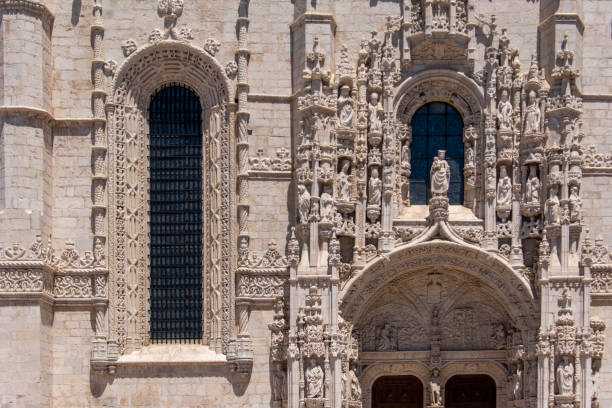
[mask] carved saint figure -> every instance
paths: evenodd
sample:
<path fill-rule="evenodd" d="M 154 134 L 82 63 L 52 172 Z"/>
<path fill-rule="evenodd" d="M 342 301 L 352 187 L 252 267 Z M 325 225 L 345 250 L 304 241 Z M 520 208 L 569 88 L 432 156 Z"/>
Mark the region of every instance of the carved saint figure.
<path fill-rule="evenodd" d="M 538 177 L 536 173 L 536 166 L 530 166 L 529 174 L 526 186 L 525 198 L 527 203 L 536 202 L 540 202 L 540 196 L 539 192 L 540 188 L 540 182 Z"/>
<path fill-rule="evenodd" d="M 320 202 L 321 200 L 320 215 L 323 220 L 330 221 L 332 220 L 334 207 L 333 206 L 333 198 L 330 192 L 329 187 L 326 187 L 321 195 Z"/>
<path fill-rule="evenodd" d="M 434 161 L 430 170 L 431 188 L 432 195 L 445 195 L 449 189 L 450 175 L 450 168 L 445 158 L 445 150 L 438 150 L 438 156 L 434 158 Z"/>
<path fill-rule="evenodd" d="M 499 322 L 494 328 L 494 331 L 492 335 L 491 334 L 491 339 L 493 344 L 496 349 L 502 349 L 506 347 L 506 334 L 505 329 L 503 323 Z"/>
<path fill-rule="evenodd" d="M 473 166 L 474 164 L 474 149 L 471 144 L 466 148 L 465 155 L 465 166 Z"/>
<path fill-rule="evenodd" d="M 350 382 L 350 394 L 351 400 L 356 401 L 360 401 L 361 399 L 361 388 L 359 380 L 354 370 L 351 369 L 349 372 Z"/>
<path fill-rule="evenodd" d="M 578 186 L 574 185 L 570 187 L 569 205 L 570 215 L 570 220 L 572 223 L 579 222 L 581 218 L 582 201 L 579 196 L 579 190 Z"/>
<path fill-rule="evenodd" d="M 550 187 L 549 197 L 546 203 L 546 213 L 547 219 L 550 224 L 560 224 L 561 214 L 560 202 L 558 196 L 558 185 L 554 185 Z"/>
<path fill-rule="evenodd" d="M 306 398 L 323 398 L 323 392 L 324 374 L 322 369 L 320 365 L 316 364 L 315 360 L 311 360 L 305 374 L 306 380 Z"/>
<path fill-rule="evenodd" d="M 368 205 L 380 205 L 381 201 L 382 187 L 382 182 L 380 178 L 379 179 L 378 167 L 372 167 L 371 174 L 368 186 Z"/>
<path fill-rule="evenodd" d="M 376 341 L 376 351 L 394 351 L 396 342 L 394 329 L 389 323 L 385 323 L 383 327 L 379 331 Z"/>
<path fill-rule="evenodd" d="M 287 401 L 287 390 L 286 373 L 283 369 L 279 367 L 276 371 L 273 380 L 273 387 L 276 401 Z"/>
<path fill-rule="evenodd" d="M 379 104 L 379 97 L 378 93 L 374 92 L 370 96 L 370 102 L 369 106 L 370 114 L 370 133 L 378 133 L 378 134 L 382 133 L 382 121 L 381 116 L 379 110 L 380 109 Z"/>
<path fill-rule="evenodd" d="M 500 207 L 509 207 L 511 202 L 512 190 L 512 186 L 510 178 L 507 173 L 507 169 L 505 165 L 500 168 L 500 175 L 497 186 L 497 205 Z"/>
<path fill-rule="evenodd" d="M 556 373 L 557 377 L 556 379 L 558 390 L 559 395 L 572 395 L 574 391 L 573 377 L 574 375 L 574 367 L 568 356 L 563 356 L 563 357 L 557 368 Z"/>
<path fill-rule="evenodd" d="M 350 169 L 350 160 L 344 160 L 342 164 L 341 170 L 338 176 L 338 193 L 340 201 L 350 201 L 350 192 L 351 182 L 349 173 Z"/>
<path fill-rule="evenodd" d="M 430 379 L 430 385 L 429 383 L 430 390 L 431 406 L 441 406 L 442 404 L 440 388 L 440 381 L 439 370 L 437 367 L 433 367 Z"/>
<path fill-rule="evenodd" d="M 525 132 L 536 132 L 539 130 L 541 113 L 539 108 L 537 104 L 536 92 L 532 90 L 529 92 L 528 101 L 528 105 L 526 109 L 525 122 Z"/>
<path fill-rule="evenodd" d="M 402 148 L 401 155 L 401 167 L 404 168 L 410 168 L 411 154 L 411 152 L 410 147 L 408 143 L 405 143 Z"/>
<path fill-rule="evenodd" d="M 522 371 L 520 367 L 517 367 L 516 371 L 515 372 L 512 376 L 513 394 L 514 400 L 521 400 L 522 398 Z"/>
<path fill-rule="evenodd" d="M 347 128 L 352 128 L 355 118 L 355 113 L 351 97 L 350 96 L 350 87 L 347 85 L 343 85 L 340 89 L 340 94 L 338 98 L 339 114 L 339 126 Z"/>
<path fill-rule="evenodd" d="M 304 223 L 308 222 L 308 218 L 310 206 L 310 199 L 311 197 L 305 185 L 301 184 L 298 184 L 298 210 L 300 218 L 300 222 Z"/>
<path fill-rule="evenodd" d="M 498 105 L 498 110 L 497 117 L 500 130 L 511 130 L 512 126 L 512 122 L 513 108 L 511 103 L 508 99 L 508 94 L 507 90 L 503 90 L 501 95 L 501 99 Z"/>

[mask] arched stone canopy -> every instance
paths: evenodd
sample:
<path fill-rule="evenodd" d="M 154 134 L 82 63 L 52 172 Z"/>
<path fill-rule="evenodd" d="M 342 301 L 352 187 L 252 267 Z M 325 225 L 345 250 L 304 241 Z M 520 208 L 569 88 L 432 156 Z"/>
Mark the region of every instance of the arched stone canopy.
<path fill-rule="evenodd" d="M 445 102 L 450 104 L 459 111 L 464 121 L 465 126 L 472 124 L 479 125 L 482 117 L 482 110 L 484 106 L 484 96 L 479 86 L 471 79 L 460 73 L 445 69 L 430 69 L 408 78 L 396 88 L 394 103 L 394 115 L 404 123 L 408 123 L 417 109 L 429 102 Z"/>
<path fill-rule="evenodd" d="M 111 98 L 109 102 L 117 104 L 148 106 L 149 99 L 155 90 L 168 83 L 177 83 L 191 88 L 200 96 L 202 108 L 208 108 L 229 102 L 233 92 L 232 83 L 227 77 L 221 64 L 213 57 L 202 49 L 189 44 L 170 40 L 166 40 L 153 45 L 148 45 L 137 50 L 126 59 L 118 68 L 111 87 Z"/>
<path fill-rule="evenodd" d="M 474 247 L 441 240 L 434 240 L 423 243 L 405 245 L 371 261 L 350 280 L 340 294 L 345 319 L 357 324 L 365 316 L 372 301 L 378 294 L 380 290 L 402 275 L 425 270 L 435 271 L 441 268 L 449 268 L 467 274 L 483 284 L 503 307 L 518 329 L 523 330 L 538 328 L 538 313 L 533 294 L 529 285 L 507 262 L 498 256 Z"/>
<path fill-rule="evenodd" d="M 109 299 L 111 335 L 116 337 L 122 352 L 148 344 L 149 307 L 148 294 L 148 194 L 148 111 L 151 98 L 159 89 L 170 84 L 183 86 L 192 90 L 199 96 L 203 112 L 203 133 L 205 150 L 204 187 L 204 239 L 207 243 L 203 260 L 204 270 L 204 341 L 220 352 L 226 347 L 232 335 L 233 307 L 232 275 L 235 221 L 233 177 L 235 172 L 235 150 L 232 101 L 233 88 L 222 67 L 214 57 L 202 49 L 180 41 L 166 40 L 137 49 L 121 65 L 114 76 L 107 104 L 109 175 L 109 229 L 115 233 L 108 237 L 111 278 L 111 295 Z"/>

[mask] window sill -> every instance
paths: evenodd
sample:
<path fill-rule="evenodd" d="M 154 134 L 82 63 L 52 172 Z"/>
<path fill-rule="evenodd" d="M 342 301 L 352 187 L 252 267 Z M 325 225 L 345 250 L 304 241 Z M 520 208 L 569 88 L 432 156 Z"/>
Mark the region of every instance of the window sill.
<path fill-rule="evenodd" d="M 225 354 L 219 354 L 212 350 L 208 346 L 200 345 L 170 344 L 157 344 L 147 346 L 128 354 L 120 356 L 116 365 L 126 366 L 135 365 L 227 365 L 227 360 Z"/>

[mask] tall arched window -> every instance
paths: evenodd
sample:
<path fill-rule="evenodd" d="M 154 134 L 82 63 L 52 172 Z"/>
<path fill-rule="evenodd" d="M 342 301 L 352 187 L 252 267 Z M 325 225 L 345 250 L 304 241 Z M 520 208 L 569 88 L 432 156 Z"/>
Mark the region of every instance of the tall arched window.
<path fill-rule="evenodd" d="M 411 156 L 410 195 L 410 204 L 415 205 L 427 204 L 430 196 L 430 168 L 438 150 L 446 150 L 446 159 L 449 164 L 451 172 L 450 184 L 448 194 L 450 204 L 463 204 L 463 178 L 464 156 L 462 135 L 463 131 L 463 121 L 458 111 L 447 103 L 433 102 L 420 107 L 414 115 L 411 122 L 412 132 Z"/>
<path fill-rule="evenodd" d="M 150 106 L 150 300 L 150 337 L 153 342 L 178 341 L 199 341 L 202 337 L 202 226 L 203 222 L 202 207 L 202 110 L 198 96 L 188 89 L 180 86 L 170 86 L 163 89 L 153 96 Z"/>

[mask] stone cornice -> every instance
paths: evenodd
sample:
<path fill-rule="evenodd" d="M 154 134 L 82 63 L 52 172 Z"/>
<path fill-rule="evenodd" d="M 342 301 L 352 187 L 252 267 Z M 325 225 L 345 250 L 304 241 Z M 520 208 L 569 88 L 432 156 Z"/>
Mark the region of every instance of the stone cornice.
<path fill-rule="evenodd" d="M 298 16 L 290 26 L 292 32 L 295 31 L 306 23 L 323 24 L 330 24 L 332 31 L 335 32 L 337 25 L 334 18 L 333 14 L 323 13 L 318 13 L 308 12 Z"/>
<path fill-rule="evenodd" d="M 547 28 L 551 25 L 555 23 L 563 23 L 574 22 L 576 25 L 580 33 L 583 33 L 585 27 L 581 17 L 577 14 L 573 13 L 557 13 L 548 17 L 539 24 L 538 27 L 539 30 L 543 30 Z"/>
<path fill-rule="evenodd" d="M 23 13 L 28 12 L 38 17 L 42 20 L 45 27 L 50 29 L 52 27 L 54 20 L 54 15 L 45 5 L 40 3 L 40 2 L 28 0 L 0 0 L 0 12 L 5 11 L 17 13 Z"/>

